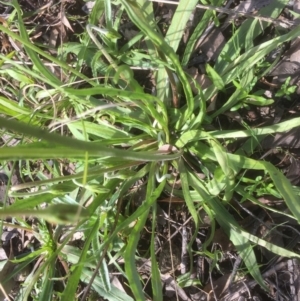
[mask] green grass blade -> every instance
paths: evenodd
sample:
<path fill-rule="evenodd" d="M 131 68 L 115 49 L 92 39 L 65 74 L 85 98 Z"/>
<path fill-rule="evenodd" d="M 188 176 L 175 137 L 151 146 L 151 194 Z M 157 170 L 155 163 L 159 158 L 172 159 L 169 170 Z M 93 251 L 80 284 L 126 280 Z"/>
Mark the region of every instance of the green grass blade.
<path fill-rule="evenodd" d="M 100 278 L 101 277 L 96 277 L 94 281 L 92 286 L 95 291 L 106 300 L 111 301 L 134 301 L 134 299 L 129 296 L 124 292 L 114 286 L 113 285 L 111 290 L 107 292 L 103 286 L 102 282 Z M 88 283 L 92 276 L 92 271 L 91 273 L 90 269 L 84 268 L 81 275 L 81 279 L 84 283 Z"/>
<path fill-rule="evenodd" d="M 161 279 L 156 258 L 155 249 L 155 245 L 156 221 L 157 207 L 156 203 L 154 203 L 152 209 L 152 229 L 150 246 L 151 262 L 151 280 L 153 296 L 153 300 L 156 301 L 163 301 L 163 297 L 162 292 L 163 291 Z"/>
<path fill-rule="evenodd" d="M 104 0 L 105 12 L 105 16 L 106 26 L 108 30 L 112 29 L 113 28 L 112 15 L 111 0 Z"/>
<path fill-rule="evenodd" d="M 97 0 L 94 5 L 92 9 L 91 13 L 89 17 L 88 23 L 93 24 L 97 24 L 100 18 L 104 11 L 105 7 L 104 1 L 100 0 L 102 1 Z"/>
<path fill-rule="evenodd" d="M 267 162 L 263 162 L 263 164 L 270 175 L 276 187 L 280 193 L 283 197 L 287 206 L 290 210 L 293 215 L 294 215 L 300 225 L 300 198 L 295 192 L 289 180 L 283 175 L 281 171 L 280 171 L 271 164 Z"/>
<path fill-rule="evenodd" d="M 47 269 L 44 274 L 44 285 L 42 286 L 42 290 L 39 296 L 39 301 L 52 301 L 53 289 L 54 284 L 53 277 L 55 277 L 55 266 L 56 262 L 53 260 L 48 266 L 47 264 Z"/>
<path fill-rule="evenodd" d="M 247 70 L 252 67 L 256 64 L 274 49 L 283 43 L 291 40 L 292 39 L 297 37 L 299 32 L 299 26 L 290 31 L 286 34 L 278 37 L 254 47 L 247 51 L 243 54 L 238 57 L 224 68 L 222 71 L 218 71 L 218 68 L 215 67 L 216 72 L 219 72 L 222 76 L 224 83 L 228 83 L 237 77 L 237 75 L 243 74 Z"/>
<path fill-rule="evenodd" d="M 85 96 L 89 95 L 90 96 L 95 95 L 102 94 L 113 97 L 121 97 L 131 102 L 135 100 L 139 101 L 137 105 L 142 108 L 159 122 L 167 134 L 168 132 L 166 125 L 168 118 L 165 106 L 158 98 L 152 95 L 144 93 L 128 91 L 121 90 L 105 86 L 101 86 L 97 87 L 85 89 L 74 89 L 66 88 L 62 91 L 71 95 L 80 96 Z M 148 105 L 155 103 L 159 104 L 161 109 L 162 115 L 156 111 L 154 105 Z M 144 105 L 140 102 L 142 100 L 144 103 Z"/>
<path fill-rule="evenodd" d="M 185 167 L 183 159 L 180 159 L 178 168 L 179 168 L 181 182 L 182 184 L 183 192 L 187 206 L 191 215 L 193 218 L 196 225 L 196 229 L 199 222 L 199 220 L 196 209 L 195 210 L 194 204 L 190 196 L 189 189 L 189 184 L 188 173 Z"/>
<path fill-rule="evenodd" d="M 222 228 L 227 234 L 230 239 L 234 244 L 245 263 L 249 271 L 256 281 L 263 287 L 267 289 L 266 285 L 265 285 L 257 264 L 256 258 L 251 245 L 249 244 L 248 240 L 234 230 L 233 226 L 238 227 L 237 223 L 222 204 L 220 201 L 214 198 L 210 198 L 206 193 L 204 189 L 201 190 L 201 185 L 197 184 L 199 182 L 194 176 L 191 184 L 194 188 L 199 194 L 200 199 L 207 203 L 205 204 L 214 211 L 215 217 L 219 224 Z"/>
<path fill-rule="evenodd" d="M 246 239 L 251 241 L 256 244 L 263 247 L 277 255 L 289 258 L 300 258 L 300 255 L 294 252 L 288 250 L 284 248 L 273 244 L 269 242 L 251 234 L 238 227 L 231 225 L 235 232 L 240 235 L 244 237 Z"/>
<path fill-rule="evenodd" d="M 138 242 L 140 238 L 140 233 L 143 229 L 149 213 L 150 207 L 148 209 L 143 211 L 143 212 L 130 234 L 128 242 L 124 256 L 125 264 L 125 268 L 129 283 L 134 296 L 136 300 L 145 300 L 145 298 L 139 277 L 136 267 L 135 260 L 135 255 Z M 165 184 L 165 180 L 155 189 L 155 175 L 157 167 L 157 163 L 152 163 L 151 165 L 147 187 L 146 198 L 145 203 L 153 204 L 160 195 Z"/>
<path fill-rule="evenodd" d="M 136 0 L 137 5 L 141 7 L 143 7 L 143 12 L 149 26 L 154 30 L 158 30 L 158 29 L 155 18 L 153 8 L 153 2 L 151 1 L 140 0 Z M 156 53 L 155 47 L 151 41 L 152 40 L 146 39 L 146 41 L 145 41 L 147 46 L 149 55 L 150 55 L 151 59 L 153 59 Z"/>
<path fill-rule="evenodd" d="M 75 299 L 75 296 L 77 288 L 82 272 L 87 256 L 90 245 L 93 238 L 96 234 L 98 230 L 99 226 L 99 220 L 97 219 L 86 237 L 84 245 L 81 251 L 81 255 L 79 259 L 77 264 L 73 270 L 71 275 L 68 279 L 67 285 L 66 286 L 61 297 L 61 301 L 69 301 L 71 297 L 71 299 Z"/>
<path fill-rule="evenodd" d="M 209 22 L 214 15 L 214 12 L 211 10 L 207 10 L 204 14 L 201 20 L 197 25 L 192 34 L 185 48 L 185 51 L 182 60 L 182 66 L 186 66 L 187 65 L 194 50 L 195 45 L 209 23 Z"/>
<path fill-rule="evenodd" d="M 30 43 L 31 43 L 27 34 L 27 32 L 22 19 L 22 15 L 19 4 L 16 0 L 13 0 L 11 4 L 13 5 L 17 12 L 18 17 L 19 27 L 20 33 L 23 40 L 27 42 L 23 45 L 27 53 L 37 69 L 39 70 L 41 74 L 43 74 L 54 83 L 57 85 L 61 84 L 60 80 L 48 69 L 45 66 L 41 61 L 34 51 L 29 47 L 28 48 L 26 44 Z"/>
<path fill-rule="evenodd" d="M 124 252 L 125 268 L 126 273 L 129 283 L 130 287 L 135 298 L 135 300 L 146 300 L 144 295 L 142 286 L 139 277 L 136 266 L 135 259 L 135 255 L 138 242 L 140 238 L 140 233 L 144 226 L 147 219 L 149 210 L 143 212 L 130 234 L 125 253 Z"/>
<path fill-rule="evenodd" d="M 206 69 L 207 73 L 213 84 L 218 90 L 223 90 L 225 88 L 225 84 L 221 76 L 216 72 L 214 68 L 213 68 L 208 64 L 206 64 Z"/>
<path fill-rule="evenodd" d="M 82 183 L 85 176 L 85 172 L 81 171 L 77 173 L 72 175 L 60 176 L 51 179 L 36 181 L 15 185 L 10 189 L 12 193 L 19 190 L 34 187 L 40 187 L 44 185 L 70 181 L 73 180 L 78 180 Z M 128 169 L 133 168 L 139 165 L 141 163 L 133 162 L 128 162 L 126 161 L 122 163 L 114 162 L 113 166 L 108 167 L 98 166 L 91 168 L 87 169 L 87 179 L 94 178 L 102 175 L 105 173 L 113 173 L 124 169 Z M 51 194 L 47 194 L 33 197 L 36 198 L 40 197 L 44 197 L 47 202 L 48 195 L 54 197 L 52 193 Z M 18 204 L 18 208 L 25 208 L 27 207 L 22 207 L 21 203 L 17 202 Z M 37 199 L 37 202 L 40 202 L 40 199 Z M 10 205 L 15 207 L 15 204 Z M 144 174 L 141 175 L 144 176 Z M 31 202 L 28 203 L 31 204 Z"/>
<path fill-rule="evenodd" d="M 183 87 L 185 93 L 187 104 L 187 109 L 182 117 L 180 124 L 184 124 L 193 112 L 194 106 L 193 96 L 192 91 L 184 71 L 183 70 L 177 56 L 174 51 L 163 38 L 163 37 L 156 32 L 149 26 L 141 8 L 137 5 L 136 1 L 132 0 L 119 0 L 123 5 L 128 15 L 133 23 L 152 41 L 155 46 L 171 60 L 175 69 L 177 75 Z"/>
<path fill-rule="evenodd" d="M 30 216 L 32 215 L 39 218 L 44 219 L 52 223 L 59 224 L 76 223 L 80 218 L 85 219 L 89 216 L 89 212 L 84 208 L 77 205 L 59 203 L 59 204 L 50 205 L 45 209 L 40 210 L 12 208 L 8 207 L 0 210 L 0 218 L 15 217 Z"/>
<path fill-rule="evenodd" d="M 0 30 L 5 33 L 9 36 L 18 41 L 24 46 L 28 54 L 31 58 L 34 63 L 37 64 L 39 71 L 44 70 L 40 74 L 46 75 L 48 76 L 43 76 L 43 80 L 54 86 L 59 86 L 61 84 L 58 78 L 53 75 L 49 69 L 47 69 L 37 55 L 38 54 L 42 56 L 51 62 L 56 64 L 65 70 L 66 70 L 78 77 L 90 83 L 92 86 L 95 85 L 91 80 L 80 72 L 75 69 L 71 67 L 66 63 L 61 60 L 50 55 L 43 51 L 38 47 L 33 44 L 29 39 L 24 25 L 20 13 L 20 9 L 18 3 L 14 0 L 13 4 L 16 5 L 15 7 L 18 12 L 18 17 L 20 20 L 20 30 L 21 36 L 18 35 L 4 26 L 0 24 Z M 13 63 L 13 61 L 1 55 L 0 57 L 6 62 Z M 16 63 L 16 66 L 21 68 L 23 66 L 18 66 Z"/>
<path fill-rule="evenodd" d="M 184 1 L 180 1 L 173 16 L 171 24 L 169 27 L 165 37 L 166 41 L 168 42 L 170 47 L 176 52 L 178 48 L 180 42 L 183 36 L 186 25 L 189 19 L 191 14 L 195 8 L 198 2 L 198 0 L 186 0 Z"/>
<path fill-rule="evenodd" d="M 15 118 L 24 122 L 30 122 L 34 125 L 39 125 L 39 120 L 37 119 L 41 117 L 46 118 L 43 115 L 36 112 L 34 116 L 30 108 L 18 106 L 16 102 L 11 100 L 4 97 L 0 97 L 0 107 L 1 113 Z"/>
<path fill-rule="evenodd" d="M 215 212 L 215 217 L 221 227 L 226 233 L 235 246 L 239 254 L 243 260 L 248 270 L 253 277 L 261 287 L 268 291 L 268 288 L 265 283 L 260 272 L 254 252 L 252 247 L 248 240 L 243 236 L 238 233 L 235 229 L 239 227 L 237 223 L 224 207 L 219 200 L 211 199 L 209 205 Z M 231 225 L 234 225 L 234 229 Z"/>
<path fill-rule="evenodd" d="M 227 155 L 227 153 L 223 148 L 218 141 L 212 139 L 211 138 L 210 143 L 215 154 L 217 160 L 224 174 L 225 181 L 226 185 L 225 190 L 225 194 L 223 199 L 226 201 L 231 201 L 234 190 L 235 182 L 235 174 L 233 166 L 231 166 L 231 163 Z"/>
<path fill-rule="evenodd" d="M 41 195 L 34 196 L 32 197 L 26 198 L 26 201 L 22 200 L 23 201 L 17 201 L 8 207 L 11 209 L 21 210 L 32 209 L 37 206 L 42 204 L 43 203 L 49 203 L 56 197 L 52 194 L 43 194 Z"/>
<path fill-rule="evenodd" d="M 215 68 L 216 72 L 222 74 L 226 67 L 230 63 L 225 58 L 235 59 L 240 53 L 241 48 L 245 47 L 246 45 L 251 46 L 248 41 L 253 41 L 264 29 L 270 25 L 270 23 L 260 22 L 256 19 L 247 19 L 224 47 L 216 63 Z M 277 18 L 280 13 L 285 6 L 288 0 L 276 0 L 259 11 L 260 15 Z"/>
<path fill-rule="evenodd" d="M 194 10 L 196 5 L 198 1 L 192 0 L 188 0 L 184 1 L 181 1 L 177 7 L 172 19 L 171 25 L 170 25 L 166 34 L 165 39 L 168 43 L 171 48 L 176 52 L 183 35 L 187 23 L 193 10 Z M 160 68 L 157 75 L 157 96 L 161 99 L 168 103 L 171 97 L 170 93 L 171 93 L 169 86 L 170 85 L 169 81 L 169 77 L 165 69 Z"/>
<path fill-rule="evenodd" d="M 300 199 L 293 188 L 288 179 L 283 175 L 281 171 L 277 170 L 272 164 L 267 162 L 255 160 L 244 156 L 227 153 L 228 159 L 234 167 L 236 172 L 238 172 L 238 169 L 248 169 L 268 171 L 272 179 L 275 186 L 284 199 L 287 205 L 291 212 L 295 217 L 300 224 Z M 211 156 L 206 152 L 204 153 L 209 156 L 211 160 L 218 161 L 215 154 Z"/>
<path fill-rule="evenodd" d="M 105 259 L 103 259 L 99 270 L 99 277 L 102 281 L 103 285 L 103 288 L 108 292 L 112 290 L 112 287 L 110 277 L 110 273 L 106 262 Z M 95 241 L 95 246 L 98 246 L 96 249 L 93 245 L 94 253 L 95 254 L 96 254 L 100 246 L 99 239 L 96 234 L 93 240 L 93 244 Z"/>
<path fill-rule="evenodd" d="M 249 70 L 245 71 L 241 80 L 239 87 L 236 87 L 236 90 L 222 106 L 221 108 L 220 108 L 209 117 L 214 118 L 222 113 L 231 109 L 237 104 L 244 98 L 246 93 L 248 94 L 249 90 L 248 87 L 252 87 L 255 83 L 255 82 L 258 78 L 254 76 L 254 70 L 249 68 Z M 235 84 L 235 81 L 232 82 Z M 241 87 L 245 87 L 246 88 L 241 88 Z"/>
<path fill-rule="evenodd" d="M 300 117 L 296 117 L 296 118 L 273 125 L 260 128 L 253 128 L 250 130 L 226 130 L 206 132 L 205 131 L 195 130 L 188 131 L 181 135 L 181 136 L 176 143 L 176 147 L 181 148 L 194 141 L 205 140 L 213 138 L 220 139 L 241 138 L 266 135 L 285 132 L 290 130 L 298 126 L 300 122 Z"/>
<path fill-rule="evenodd" d="M 34 158 L 65 157 L 75 155 L 75 157 L 85 157 L 85 152 L 89 152 L 89 157 L 103 157 L 107 156 L 112 157 L 120 157 L 124 159 L 147 161 L 172 160 L 181 156 L 181 152 L 169 155 L 162 155 L 157 152 L 135 152 L 110 148 L 104 147 L 99 144 L 81 141 L 51 133 L 45 131 L 22 123 L 0 117 L 0 126 L 8 128 L 20 132 L 29 136 L 34 136 L 52 143 L 52 146 L 43 145 L 39 148 L 24 148 L 20 147 L 8 148 L 0 148 L 0 158 Z M 58 147 L 59 144 L 64 145 L 67 147 Z"/>
<path fill-rule="evenodd" d="M 184 164 L 184 160 L 180 158 L 178 165 L 178 169 L 179 169 L 182 188 L 182 191 L 184 196 L 185 202 L 191 215 L 193 218 L 195 225 L 195 231 L 188 244 L 188 248 L 190 259 L 190 267 L 192 270 L 192 262 L 193 262 L 192 258 L 192 254 L 191 249 L 192 251 L 192 246 L 197 236 L 200 221 L 193 201 L 190 195 L 190 190 L 189 185 L 190 187 L 189 175 L 187 170 Z"/>

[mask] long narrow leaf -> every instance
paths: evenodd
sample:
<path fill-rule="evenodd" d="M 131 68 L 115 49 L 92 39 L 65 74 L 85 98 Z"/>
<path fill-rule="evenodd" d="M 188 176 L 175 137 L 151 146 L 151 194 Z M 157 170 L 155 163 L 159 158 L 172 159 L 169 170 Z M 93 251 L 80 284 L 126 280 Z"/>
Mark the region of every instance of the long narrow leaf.
<path fill-rule="evenodd" d="M 178 140 L 176 143 L 176 147 L 181 148 L 187 144 L 193 141 L 197 141 L 206 139 L 217 138 L 227 139 L 230 138 L 241 138 L 271 134 L 285 132 L 299 126 L 300 120 L 300 116 L 277 124 L 260 128 L 253 128 L 250 130 L 227 130 L 206 132 L 201 130 L 193 130 L 185 132 Z"/>
<path fill-rule="evenodd" d="M 140 233 L 142 230 L 146 221 L 150 207 L 157 199 L 160 195 L 163 189 L 165 184 L 165 180 L 155 189 L 155 182 L 156 176 L 155 176 L 157 165 L 154 163 L 152 163 L 150 170 L 148 183 L 145 203 L 150 205 L 139 217 L 139 219 L 131 232 L 124 256 L 126 273 L 133 293 L 137 301 L 138 300 L 145 300 L 145 297 L 142 291 L 142 287 L 140 282 L 138 273 L 136 268 L 135 259 L 135 254 L 137 245 L 140 237 Z M 157 274 L 157 270 L 153 272 Z M 155 295 L 159 295 L 156 291 Z"/>
<path fill-rule="evenodd" d="M 147 24 L 147 20 L 144 15 L 142 9 L 137 5 L 136 1 L 132 0 L 119 0 L 123 5 L 127 13 L 131 20 L 144 34 L 148 36 L 158 49 L 168 57 L 172 62 L 176 71 L 178 77 L 182 84 L 185 93 L 187 104 L 187 110 L 185 111 L 180 123 L 184 124 L 193 112 L 194 104 L 192 91 L 190 85 L 179 61 L 177 56 L 174 51 L 163 38 L 163 37 L 156 32 Z"/>
<path fill-rule="evenodd" d="M 157 207 L 156 203 L 154 203 L 152 209 L 153 207 L 152 215 L 153 213 L 152 224 L 152 229 L 150 246 L 151 262 L 151 281 L 154 301 L 162 301 L 163 299 L 162 290 L 163 292 L 161 279 L 156 258 L 155 249 L 156 221 Z"/>
<path fill-rule="evenodd" d="M 53 157 L 51 158 L 74 156 L 84 158 L 85 156 L 85 152 L 89 152 L 89 157 L 97 156 L 120 157 L 124 159 L 146 161 L 171 160 L 175 159 L 181 156 L 181 152 L 170 155 L 162 155 L 158 152 L 145 152 L 144 154 L 141 152 L 135 152 L 110 148 L 104 147 L 98 144 L 76 140 L 68 137 L 64 137 L 56 134 L 47 132 L 38 128 L 34 127 L 18 122 L 0 117 L 0 126 L 8 128 L 30 136 L 34 136 L 41 139 L 46 140 L 54 144 L 54 148 L 44 145 L 40 148 L 22 148 L 18 147 L 10 148 L 0 148 L 0 158 L 46 158 Z M 57 145 L 63 145 L 67 147 L 57 147 Z"/>
<path fill-rule="evenodd" d="M 181 183 L 182 185 L 182 189 L 185 201 L 186 204 L 190 213 L 193 218 L 195 225 L 195 230 L 193 235 L 188 244 L 188 248 L 190 259 L 190 266 L 192 269 L 192 255 L 191 251 L 192 249 L 192 245 L 197 236 L 200 221 L 194 204 L 190 195 L 190 191 L 189 186 L 190 186 L 189 179 L 188 171 L 187 170 L 182 159 L 180 159 L 179 162 L 178 166 L 180 174 Z"/>
<path fill-rule="evenodd" d="M 99 220 L 97 219 L 94 224 L 94 226 L 90 229 L 89 233 L 86 238 L 84 246 L 82 250 L 81 255 L 79 259 L 77 264 L 72 272 L 71 276 L 68 278 L 68 282 L 67 285 L 64 290 L 61 299 L 61 301 L 67 301 L 71 299 L 75 298 L 75 294 L 77 289 L 78 283 L 80 279 L 84 265 L 83 264 L 85 261 L 90 245 L 91 242 L 99 227 Z"/>
<path fill-rule="evenodd" d="M 239 227 L 237 223 L 220 202 L 219 200 L 211 199 L 209 204 L 211 208 L 215 211 L 215 217 L 222 228 L 226 233 L 235 246 L 250 273 L 257 282 L 261 287 L 268 291 L 268 287 L 265 284 L 259 269 L 255 255 L 252 247 L 248 240 L 243 236 L 238 233 L 235 229 Z M 231 227 L 233 224 L 235 228 Z"/>

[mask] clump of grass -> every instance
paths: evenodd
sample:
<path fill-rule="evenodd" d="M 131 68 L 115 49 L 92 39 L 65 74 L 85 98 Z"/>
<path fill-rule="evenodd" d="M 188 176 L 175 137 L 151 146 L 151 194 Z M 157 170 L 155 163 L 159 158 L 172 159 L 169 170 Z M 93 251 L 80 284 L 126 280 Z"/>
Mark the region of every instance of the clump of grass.
<path fill-rule="evenodd" d="M 140 236 L 151 213 L 153 222 L 150 246 L 152 295 L 158 300 L 162 300 L 162 286 L 154 249 L 156 202 L 162 195 L 183 199 L 194 224 L 194 231 L 187 247 L 192 265 L 193 247 L 201 221 L 200 214 L 204 211 L 211 220 L 211 234 L 203 243 L 201 253 L 213 257 L 208 248 L 213 238 L 216 222 L 224 230 L 240 255 L 248 272 L 264 289 L 268 289 L 262 277 L 252 245 L 259 245 L 281 256 L 300 257 L 296 253 L 275 245 L 250 233 L 241 227 L 230 210 L 233 197 L 237 197 L 242 204 L 246 199 L 260 206 L 255 192 L 258 187 L 262 194 L 268 194 L 270 185 L 276 194 L 282 197 L 291 213 L 290 217 L 300 222 L 299 197 L 286 177 L 269 162 L 254 159 L 252 155 L 264 136 L 294 128 L 299 125 L 299 117 L 271 126 L 252 129 L 244 122 L 244 128 L 233 130 L 205 130 L 224 112 L 248 105 L 267 106 L 272 102 L 254 94 L 253 88 L 264 72 L 258 66 L 270 51 L 298 36 L 298 27 L 259 45 L 254 45 L 253 41 L 270 23 L 259 23 L 257 19 L 246 20 L 226 44 L 215 64 L 206 68 L 212 85 L 204 90 L 194 81 L 198 94 L 193 96 L 189 77 L 184 68 L 192 55 L 194 43 L 202 34 L 208 21 L 216 18 L 213 10 L 207 10 L 195 29 L 186 46 L 182 62 L 176 53 L 188 20 L 197 3 L 193 0 L 180 2 L 165 36 L 161 34 L 155 21 L 152 2 L 118 0 L 119 10 L 114 21 L 112 17 L 112 2 L 97 1 L 87 21 L 87 28 L 78 41 L 62 45 L 58 57 L 51 56 L 46 51 L 31 43 L 17 2 L 13 0 L 14 14 L 7 27 L 0 25 L 1 30 L 24 46 L 24 53 L 33 67 L 17 63 L 18 53 L 0 55 L 1 63 L 10 66 L 1 72 L 6 81 L 5 92 L 0 99 L 2 133 L 19 142 L 15 147 L 3 146 L 0 151 L 3 166 L 11 160 L 20 174 L 25 172 L 31 181 L 9 187 L 8 195 L 15 198 L 14 204 L 5 203 L 0 212 L 2 218 L 13 216 L 13 222 L 31 231 L 31 224 L 21 216 L 35 216 L 35 233 L 39 246 L 34 251 L 15 262 L 25 266 L 34 263 L 34 268 L 27 278 L 17 300 L 24 300 L 31 296 L 40 300 L 56 300 L 85 299 L 89 290 L 79 293 L 80 283 L 84 283 L 103 298 L 110 300 L 147 300 L 136 264 Z M 133 66 L 155 70 L 156 96 L 146 92 L 133 71 Z M 123 15 L 139 29 L 139 34 L 119 48 L 117 31 Z M 140 184 L 146 187 L 140 205 L 133 210 L 127 203 L 133 186 Z M 110 280 L 111 267 L 119 271 L 128 287 L 128 293 L 117 288 Z M 226 96 L 226 101 L 212 113 L 206 113 L 206 106 L 213 96 L 222 93 Z M 227 150 L 228 144 L 239 139 L 246 141 L 233 154 Z M 265 184 L 253 179 L 249 188 L 249 170 L 264 175 Z M 56 66 L 64 76 L 64 81 L 53 74 L 46 65 L 45 60 Z M 82 246 L 77 248 L 71 240 L 76 233 L 83 233 Z M 277 17 L 281 9 L 268 7 L 264 9 L 270 17 Z M 99 29 L 96 25 L 101 14 L 105 15 L 106 29 Z M 90 67 L 93 79 L 79 71 Z M 75 58 L 71 65 L 65 62 L 71 53 Z M 24 93 L 17 93 L 14 88 L 19 85 Z M 137 48 L 138 42 L 144 40 L 140 44 L 148 48 Z M 229 86 L 233 91 L 230 95 L 226 92 Z M 189 278 L 193 266 L 184 277 Z M 15 80 L 10 86 L 11 77 Z M 205 177 L 197 176 L 201 172 Z"/>

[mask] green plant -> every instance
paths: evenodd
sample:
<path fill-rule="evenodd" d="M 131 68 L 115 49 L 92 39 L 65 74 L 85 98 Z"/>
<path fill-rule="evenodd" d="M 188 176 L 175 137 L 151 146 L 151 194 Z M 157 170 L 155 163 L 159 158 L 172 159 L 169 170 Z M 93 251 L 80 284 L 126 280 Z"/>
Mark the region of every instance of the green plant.
<path fill-rule="evenodd" d="M 291 95 L 296 92 L 297 86 L 295 85 L 290 86 L 291 77 L 288 77 L 285 82 L 281 85 L 280 89 L 276 92 L 275 96 L 278 97 L 283 97 L 289 100 L 291 100 L 290 94 Z"/>
<path fill-rule="evenodd" d="M 259 205 L 256 198 L 260 193 L 275 192 L 282 197 L 296 220 L 300 221 L 299 197 L 285 176 L 270 163 L 252 158 L 255 149 L 264 135 L 283 132 L 298 126 L 299 118 L 266 127 L 231 130 L 207 130 L 214 120 L 226 111 L 246 105 L 268 105 L 273 102 L 262 97 L 259 91 L 252 91 L 259 79 L 255 74 L 255 68 L 271 50 L 299 35 L 299 27 L 257 46 L 251 42 L 269 25 L 265 22 L 261 25 L 256 19 L 246 21 L 226 44 L 214 67 L 206 66 L 213 84 L 204 90 L 196 83 L 199 94 L 194 96 L 184 67 L 191 57 L 194 43 L 204 30 L 208 21 L 216 17 L 212 11 L 206 11 L 187 45 L 181 63 L 176 53 L 187 20 L 198 1 L 180 1 L 165 38 L 161 33 L 155 21 L 152 4 L 141 0 L 119 0 L 120 12 L 113 21 L 111 10 L 112 1 L 96 1 L 85 32 L 79 42 L 63 45 L 61 60 L 50 55 L 30 42 L 18 3 L 12 0 L 20 35 L 0 24 L 1 30 L 24 45 L 26 54 L 34 65 L 32 69 L 16 63 L 10 55 L 0 57 L 11 69 L 4 76 L 14 76 L 19 84 L 27 89 L 29 97 L 14 95 L 13 100 L 3 96 L 0 99 L 0 109 L 6 117 L 0 116 L 0 125 L 13 138 L 21 138 L 21 144 L 15 147 L 1 147 L 0 160 L 14 160 L 22 166 L 21 160 L 42 160 L 44 169 L 53 176 L 47 179 L 42 172 L 36 172 L 34 181 L 10 187 L 10 194 L 20 199 L 13 204 L 0 210 L 0 217 L 34 215 L 42 221 L 38 223 L 47 240 L 37 252 L 25 258 L 24 263 L 35 259 L 47 250 L 47 255 L 39 258 L 43 263 L 26 280 L 25 296 L 33 295 L 37 300 L 51 300 L 53 295 L 58 300 L 76 300 L 80 281 L 108 300 L 147 300 L 136 265 L 139 238 L 151 212 L 153 221 L 150 245 L 152 294 L 156 300 L 162 300 L 162 287 L 154 249 L 156 203 L 162 194 L 183 199 L 194 222 L 194 231 L 187 247 L 192 264 L 193 246 L 200 224 L 200 212 L 204 210 L 211 220 L 211 233 L 203 245 L 203 254 L 209 254 L 207 249 L 213 239 L 216 222 L 221 226 L 235 246 L 249 273 L 264 289 L 268 290 L 260 271 L 252 245 L 259 245 L 281 256 L 300 258 L 299 254 L 275 245 L 250 233 L 241 227 L 229 209 L 234 193 Z M 105 39 L 105 48 L 91 30 L 106 32 L 93 25 L 104 12 L 108 31 L 117 30 L 123 12 L 141 32 L 119 50 L 115 39 Z M 156 73 L 157 96 L 146 93 L 131 68 L 137 65 L 158 69 Z M 141 202 L 133 211 L 126 203 L 130 191 L 139 181 L 147 188 Z M 234 87 L 233 93 L 211 114 L 206 112 L 207 102 L 216 94 L 224 92 L 228 86 Z M 109 282 L 109 264 L 118 270 L 131 290 L 129 295 Z M 42 57 L 54 63 L 67 76 L 64 83 L 44 66 Z M 257 177 L 250 187 L 244 175 L 249 170 L 265 174 L 266 183 L 260 184 Z M 61 174 L 62 164 L 57 160 L 52 166 L 46 162 L 50 159 L 68 158 L 66 165 L 73 165 L 72 174 Z M 285 4 L 280 2 L 277 7 L 267 6 L 260 12 L 276 18 Z M 71 245 L 70 241 L 76 231 L 83 233 L 84 242 L 80 249 Z M 72 265 L 62 278 L 58 277 L 57 258 Z M 245 142 L 233 154 L 226 150 L 230 141 L 244 138 Z M 71 67 L 63 61 L 70 52 L 76 56 L 76 66 Z M 90 67 L 95 78 L 89 78 L 79 71 L 84 64 Z M 33 187 L 39 191 L 35 195 L 15 193 L 16 191 Z M 64 289 L 58 292 L 53 285 L 54 280 L 63 281 Z M 138 49 L 137 42 L 145 38 L 146 49 Z M 60 241 L 64 226 L 69 227 L 67 235 Z M 49 133 L 56 127 L 63 127 L 62 133 Z M 44 202 L 50 205 L 45 209 L 41 208 Z M 218 6 L 225 1 L 215 1 Z M 27 98 L 34 99 L 35 103 L 29 102 Z M 204 174 L 204 178 L 199 177 L 200 172 Z M 222 59 L 230 56 L 230 61 Z M 193 271 L 191 267 L 186 277 Z M 125 260 L 124 266 L 119 262 Z M 259 194 L 255 190 L 259 186 Z"/>

